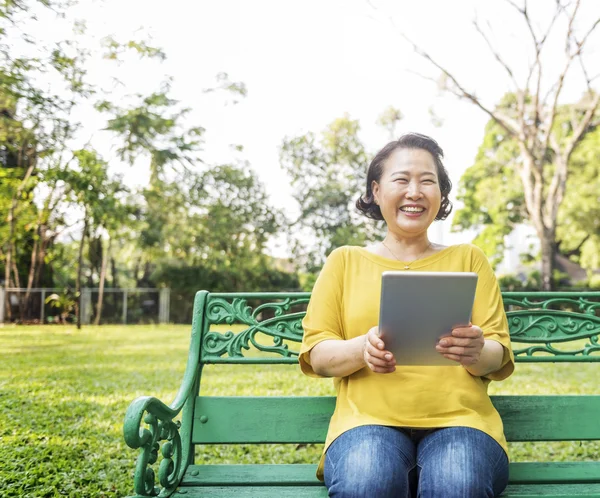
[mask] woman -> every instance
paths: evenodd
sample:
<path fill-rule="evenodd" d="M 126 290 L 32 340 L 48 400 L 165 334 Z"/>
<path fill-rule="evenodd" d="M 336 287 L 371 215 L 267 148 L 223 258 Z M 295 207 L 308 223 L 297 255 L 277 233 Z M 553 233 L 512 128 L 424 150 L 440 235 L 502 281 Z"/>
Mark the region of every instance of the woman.
<path fill-rule="evenodd" d="M 358 209 L 366 216 L 387 223 L 387 234 L 381 242 L 365 248 L 347 246 L 336 249 L 329 256 L 315 285 L 303 324 L 305 332 L 300 354 L 300 364 L 304 373 L 311 376 L 334 377 L 337 399 L 317 475 L 325 481 L 331 497 L 403 497 L 470 498 L 499 496 L 508 481 L 507 447 L 501 420 L 487 393 L 489 381 L 506 379 L 515 368 L 501 295 L 493 271 L 481 250 L 469 244 L 446 247 L 429 241 L 427 231 L 433 221 L 445 219 L 452 209 L 448 196 L 452 186 L 442 162 L 443 151 L 433 139 L 419 134 L 408 134 L 387 145 L 375 156 L 368 169 L 366 192 L 357 202 Z M 477 272 L 478 279 L 471 326 L 454 329 L 437 347 L 438 353 L 458 363 L 458 367 L 397 367 L 393 354 L 385 349 L 377 328 L 382 272 L 388 270 Z"/>

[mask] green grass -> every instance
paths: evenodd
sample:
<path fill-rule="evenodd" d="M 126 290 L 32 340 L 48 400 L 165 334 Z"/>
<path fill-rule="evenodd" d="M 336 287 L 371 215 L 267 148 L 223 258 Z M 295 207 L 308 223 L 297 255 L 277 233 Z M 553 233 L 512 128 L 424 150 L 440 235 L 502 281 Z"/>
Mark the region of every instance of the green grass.
<path fill-rule="evenodd" d="M 189 340 L 189 326 L 121 326 L 87 327 L 78 332 L 74 327 L 8 327 L 0 328 L 0 497 L 121 497 L 132 493 L 132 478 L 137 452 L 128 448 L 122 440 L 122 421 L 127 406 L 136 396 L 152 394 L 169 404 L 173 399 L 183 376 Z M 220 366 L 206 367 L 203 375 L 202 392 L 213 395 L 332 395 L 331 380 L 313 380 L 301 375 L 297 366 Z M 598 393 L 597 380 L 600 366 L 591 364 L 533 365 L 519 364 L 517 373 L 505 382 L 492 384 L 491 393 L 529 394 L 548 393 L 555 394 Z M 321 445 L 262 445 L 258 446 L 214 446 L 198 449 L 197 462 L 226 463 L 266 462 L 277 463 L 316 462 L 321 450 Z M 532 460 L 547 459 L 550 452 L 558 460 L 600 460 L 600 443 L 565 443 L 511 444 L 512 460 Z"/>

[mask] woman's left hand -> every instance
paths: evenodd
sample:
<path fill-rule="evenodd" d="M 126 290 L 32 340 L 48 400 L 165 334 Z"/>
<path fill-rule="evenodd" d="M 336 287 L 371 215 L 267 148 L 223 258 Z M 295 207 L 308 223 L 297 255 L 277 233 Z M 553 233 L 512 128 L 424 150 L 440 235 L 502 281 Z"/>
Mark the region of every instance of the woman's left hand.
<path fill-rule="evenodd" d="M 436 350 L 445 357 L 449 359 L 457 362 L 466 367 L 474 365 L 479 361 L 481 352 L 485 344 L 482 330 L 478 326 L 472 325 L 465 327 L 461 327 L 453 329 L 451 335 L 442 338 L 436 346 Z"/>

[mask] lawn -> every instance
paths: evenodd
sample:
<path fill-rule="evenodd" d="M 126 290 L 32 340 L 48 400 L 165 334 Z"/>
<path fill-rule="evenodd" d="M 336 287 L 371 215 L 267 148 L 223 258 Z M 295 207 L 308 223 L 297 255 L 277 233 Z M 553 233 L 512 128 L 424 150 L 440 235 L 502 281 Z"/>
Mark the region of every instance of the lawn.
<path fill-rule="evenodd" d="M 128 405 L 136 396 L 152 394 L 169 403 L 174 397 L 182 377 L 187 356 L 190 326 L 126 326 L 85 327 L 82 331 L 62 326 L 27 327 L 6 326 L 0 329 L 0 497 L 122 497 L 132 493 L 132 477 L 137 452 L 128 448 L 122 440 L 122 419 Z M 269 394 L 321 395 L 332 394 L 331 381 L 309 379 L 302 376 L 296 366 L 222 366 L 207 367 L 203 373 L 202 389 L 204 394 L 238 395 Z M 492 384 L 491 393 L 568 394 L 583 393 L 598 394 L 599 365 L 588 364 L 562 365 L 520 365 L 516 373 L 504 383 Z M 316 462 L 321 449 L 319 445 L 263 445 L 258 447 L 240 446 L 216 446 L 198 449 L 197 461 L 216 463 L 266 462 L 279 463 Z M 556 459 L 600 460 L 600 443 L 568 443 L 511 444 L 512 460 L 535 460 L 552 452 Z"/>

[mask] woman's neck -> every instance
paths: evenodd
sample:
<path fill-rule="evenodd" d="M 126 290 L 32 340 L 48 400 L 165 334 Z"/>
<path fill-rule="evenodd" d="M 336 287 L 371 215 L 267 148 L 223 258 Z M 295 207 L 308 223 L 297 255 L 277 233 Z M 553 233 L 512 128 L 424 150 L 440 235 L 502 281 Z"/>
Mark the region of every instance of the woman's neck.
<path fill-rule="evenodd" d="M 429 240 L 426 233 L 421 236 L 419 236 L 412 238 L 400 238 L 389 231 L 383 241 L 384 246 L 392 250 L 396 254 L 410 258 L 411 256 L 416 257 L 426 252 L 432 244 Z"/>

